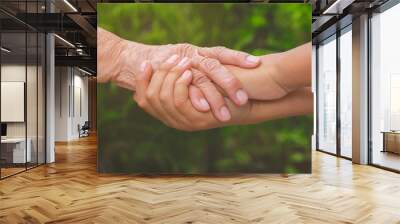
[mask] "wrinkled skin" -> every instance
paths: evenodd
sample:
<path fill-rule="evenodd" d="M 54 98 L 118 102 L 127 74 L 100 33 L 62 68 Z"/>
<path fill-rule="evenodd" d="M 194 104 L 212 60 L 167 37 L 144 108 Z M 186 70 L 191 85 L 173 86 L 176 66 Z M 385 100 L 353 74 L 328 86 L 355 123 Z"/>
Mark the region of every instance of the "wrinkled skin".
<path fill-rule="evenodd" d="M 192 60 L 193 66 L 192 70 L 193 77 L 189 92 L 191 101 L 194 107 L 199 111 L 205 112 L 211 109 L 216 117 L 221 121 L 228 121 L 231 117 L 229 110 L 227 109 L 223 94 L 227 95 L 236 105 L 240 106 L 246 104 L 248 98 L 246 93 L 243 91 L 243 87 L 239 80 L 228 71 L 221 63 L 232 64 L 236 63 L 240 66 L 247 68 L 255 67 L 255 64 L 243 62 L 248 55 L 244 53 L 230 50 L 223 47 L 204 48 L 200 48 L 190 44 L 182 44 L 155 46 L 146 46 L 147 50 L 138 50 L 136 45 L 132 46 L 128 45 L 122 53 L 122 57 L 126 60 L 121 67 L 120 77 L 116 80 L 127 81 L 124 85 L 131 85 L 130 89 L 133 89 L 132 81 L 137 73 L 139 66 L 139 60 L 128 61 L 129 58 L 136 58 L 130 54 L 137 54 L 134 52 L 141 52 L 141 59 L 149 60 L 154 68 L 158 68 L 162 62 L 172 55 L 176 54 L 182 57 L 186 56 Z M 241 98 L 236 97 L 239 90 L 242 93 Z M 130 79 L 125 79 L 126 76 L 133 77 Z M 225 91 L 222 93 L 218 90 Z M 219 58 L 220 60 L 214 59 Z"/>

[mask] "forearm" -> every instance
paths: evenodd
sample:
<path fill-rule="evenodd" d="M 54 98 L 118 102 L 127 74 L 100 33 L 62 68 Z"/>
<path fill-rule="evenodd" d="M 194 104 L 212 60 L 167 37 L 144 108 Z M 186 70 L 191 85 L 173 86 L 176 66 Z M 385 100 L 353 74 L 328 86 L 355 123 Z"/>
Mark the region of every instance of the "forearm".
<path fill-rule="evenodd" d="M 312 50 L 311 43 L 309 42 L 288 51 L 278 54 L 276 66 L 276 70 L 275 79 L 281 85 L 289 92 L 297 89 L 303 87 L 311 86 L 311 56 Z"/>
<path fill-rule="evenodd" d="M 234 66 L 227 65 L 228 70 L 236 76 L 242 83 L 249 96 L 250 99 L 263 100 L 268 100 L 277 99 L 284 96 L 290 92 L 299 88 L 306 87 L 311 85 L 311 47 L 309 43 L 285 52 L 266 55 L 261 57 L 261 65 L 254 69 L 245 69 Z"/>
<path fill-rule="evenodd" d="M 229 125 L 236 124 L 250 124 L 293 116 L 296 116 L 312 114 L 313 110 L 313 96 L 310 87 L 305 87 L 297 90 L 293 91 L 284 97 L 280 99 L 267 101 L 263 101 L 251 100 L 248 105 L 242 107 L 238 107 L 232 104 L 228 102 L 229 108 L 232 112 L 233 118 Z"/>
<path fill-rule="evenodd" d="M 98 74 L 97 78 L 98 82 L 114 82 L 119 86 L 133 90 L 135 89 L 135 76 L 139 71 L 141 62 L 147 59 L 151 48 L 151 46 L 125 40 L 99 27 L 98 26 L 97 35 L 97 43 L 98 47 L 97 58 Z"/>
<path fill-rule="evenodd" d="M 294 91 L 290 93 L 286 96 L 281 99 L 277 100 L 269 101 L 253 101 L 251 105 L 249 114 L 246 118 L 242 120 L 243 124 L 248 124 L 255 123 L 263 121 L 272 120 L 286 117 L 313 114 L 313 96 L 310 87 L 306 87 Z"/>

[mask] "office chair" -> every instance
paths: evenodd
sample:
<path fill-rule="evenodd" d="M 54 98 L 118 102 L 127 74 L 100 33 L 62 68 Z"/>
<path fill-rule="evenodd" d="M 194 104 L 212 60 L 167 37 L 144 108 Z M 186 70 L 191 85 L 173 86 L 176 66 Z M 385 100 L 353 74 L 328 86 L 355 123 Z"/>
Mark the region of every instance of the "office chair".
<path fill-rule="evenodd" d="M 79 124 L 78 126 L 79 136 L 79 138 L 82 137 L 87 137 L 89 134 L 90 126 L 89 121 L 85 121 L 84 125 L 81 128 Z"/>

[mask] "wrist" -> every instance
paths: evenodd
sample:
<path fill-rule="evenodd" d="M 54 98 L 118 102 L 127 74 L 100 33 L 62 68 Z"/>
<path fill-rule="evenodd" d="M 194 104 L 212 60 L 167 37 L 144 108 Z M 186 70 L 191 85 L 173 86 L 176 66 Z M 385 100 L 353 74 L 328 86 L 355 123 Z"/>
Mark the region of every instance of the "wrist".
<path fill-rule="evenodd" d="M 311 80 L 311 62 L 310 58 L 311 50 L 311 45 L 306 44 L 299 47 L 283 52 L 276 54 L 275 61 L 275 67 L 276 69 L 272 76 L 280 86 L 285 89 L 287 93 L 291 92 L 300 88 L 310 86 Z"/>
<path fill-rule="evenodd" d="M 150 52 L 152 51 L 152 47 L 148 45 L 141 44 L 127 40 L 121 39 L 117 47 L 117 50 L 119 53 L 117 57 L 118 59 L 118 64 L 116 68 L 116 74 L 112 77 L 112 81 L 123 87 L 133 90 L 135 90 L 135 77 L 139 74 L 140 70 L 140 66 L 143 61 L 149 60 L 150 56 Z"/>
<path fill-rule="evenodd" d="M 287 85 L 287 82 L 285 82 L 285 74 L 282 62 L 283 62 L 283 53 L 276 53 L 272 54 L 266 55 L 262 58 L 266 65 L 266 70 L 265 74 L 268 81 L 272 81 L 277 87 L 280 91 L 282 95 L 286 95 L 293 90 L 292 89 L 292 88 Z"/>
<path fill-rule="evenodd" d="M 118 73 L 119 67 L 120 55 L 122 47 L 120 47 L 122 39 L 116 35 L 101 28 L 98 28 L 98 38 L 97 43 L 99 47 L 98 49 L 97 56 L 98 66 L 97 71 L 98 69 L 98 74 L 97 78 L 98 82 L 109 82 L 113 80 Z"/>

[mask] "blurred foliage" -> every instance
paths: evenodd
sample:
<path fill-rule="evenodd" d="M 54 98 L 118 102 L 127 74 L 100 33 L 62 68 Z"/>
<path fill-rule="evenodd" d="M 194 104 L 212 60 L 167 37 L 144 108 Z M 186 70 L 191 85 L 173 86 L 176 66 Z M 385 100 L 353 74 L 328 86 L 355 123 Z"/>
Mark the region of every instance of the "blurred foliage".
<path fill-rule="evenodd" d="M 103 172 L 136 173 L 210 173 L 219 172 L 226 173 L 237 172 L 264 173 L 306 173 L 311 171 L 311 151 L 310 142 L 312 131 L 312 116 L 294 117 L 245 126 L 235 126 L 191 133 L 178 131 L 165 126 L 142 111 L 131 98 L 133 94 L 111 84 L 98 84 L 99 170 Z M 259 55 L 290 49 L 311 40 L 311 10 L 309 4 L 140 4 L 98 4 L 98 25 L 124 38 L 138 42 L 157 45 L 188 42 L 199 46 L 223 46 Z"/>

